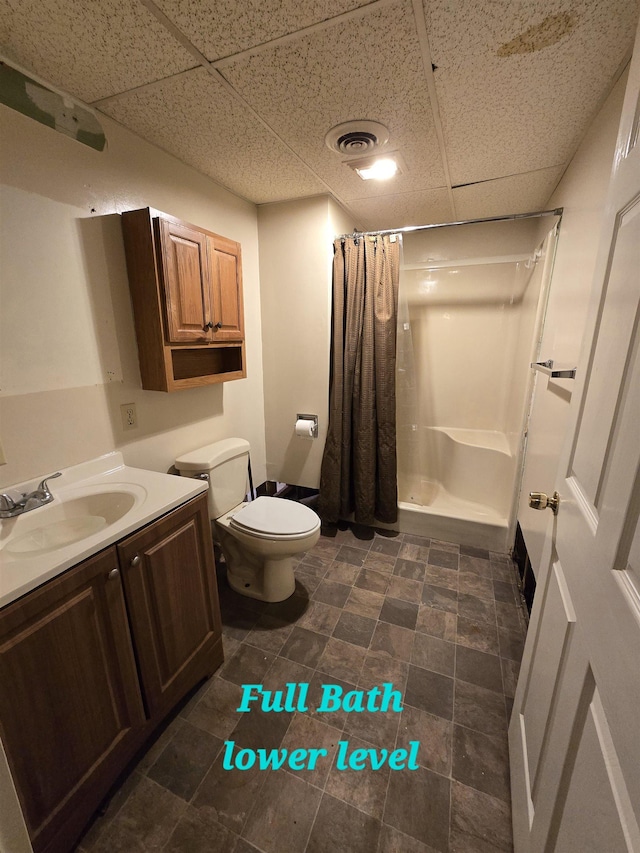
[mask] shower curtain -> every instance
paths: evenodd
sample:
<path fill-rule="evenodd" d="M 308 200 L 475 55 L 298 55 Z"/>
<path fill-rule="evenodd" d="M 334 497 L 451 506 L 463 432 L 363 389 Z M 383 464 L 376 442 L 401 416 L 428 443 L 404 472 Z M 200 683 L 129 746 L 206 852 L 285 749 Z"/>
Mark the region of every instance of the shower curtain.
<path fill-rule="evenodd" d="M 377 521 L 393 523 L 397 518 L 395 370 L 400 241 L 396 235 L 375 236 L 359 235 L 334 241 L 331 378 L 329 426 L 322 463 L 318 511 L 323 521 L 332 522 L 347 518 L 354 512 L 355 522 L 371 525 Z"/>

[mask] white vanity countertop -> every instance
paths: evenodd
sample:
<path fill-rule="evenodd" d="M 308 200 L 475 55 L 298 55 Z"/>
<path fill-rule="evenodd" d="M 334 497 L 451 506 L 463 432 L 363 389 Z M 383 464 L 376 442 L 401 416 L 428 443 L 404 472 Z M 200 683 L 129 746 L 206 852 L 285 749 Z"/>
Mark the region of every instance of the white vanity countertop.
<path fill-rule="evenodd" d="M 119 540 L 206 490 L 208 485 L 205 481 L 125 466 L 121 452 L 114 452 L 82 464 L 62 470 L 62 475 L 47 484 L 55 499 L 47 505 L 12 518 L 0 520 L 0 608 L 85 559 Z M 60 528 L 73 522 L 74 508 L 84 501 L 99 501 L 110 494 L 112 505 L 124 496 L 126 505 L 132 504 L 121 517 L 111 522 L 96 518 L 100 510 L 90 517 L 103 526 L 94 533 L 87 524 L 88 534 L 68 544 L 37 551 L 31 546 L 22 550 L 19 543 L 26 540 L 31 530 L 38 534 L 37 528 Z M 37 488 L 38 480 L 10 487 L 26 492 Z M 88 520 L 85 515 L 78 523 L 83 524 Z M 8 487 L 0 490 L 9 493 Z"/>

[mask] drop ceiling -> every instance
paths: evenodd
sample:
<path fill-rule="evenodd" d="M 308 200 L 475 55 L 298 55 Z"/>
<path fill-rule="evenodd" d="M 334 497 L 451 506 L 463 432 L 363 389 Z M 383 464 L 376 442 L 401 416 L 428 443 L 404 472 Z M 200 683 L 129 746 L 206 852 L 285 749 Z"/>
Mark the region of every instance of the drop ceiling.
<path fill-rule="evenodd" d="M 359 0 L 20 0 L 0 0 L 0 53 L 111 118 L 257 205 L 330 192 L 361 228 L 380 229 L 523 212 L 543 208 L 585 132 L 630 56 L 638 13 L 636 0 Z M 400 151 L 406 169 L 389 182 L 364 182 L 345 163 L 349 158 L 327 148 L 324 135 L 336 124 L 356 119 L 380 122 L 390 130 L 384 151 Z"/>

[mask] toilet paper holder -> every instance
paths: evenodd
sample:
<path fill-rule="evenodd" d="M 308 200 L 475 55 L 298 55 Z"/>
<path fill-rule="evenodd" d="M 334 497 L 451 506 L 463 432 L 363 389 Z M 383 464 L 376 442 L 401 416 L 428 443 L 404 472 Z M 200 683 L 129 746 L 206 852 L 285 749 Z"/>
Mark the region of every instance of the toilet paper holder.
<path fill-rule="evenodd" d="M 307 421 L 312 421 L 313 423 L 311 434 L 311 438 L 318 438 L 318 414 L 310 414 L 298 413 L 296 416 L 296 421 L 304 420 Z"/>

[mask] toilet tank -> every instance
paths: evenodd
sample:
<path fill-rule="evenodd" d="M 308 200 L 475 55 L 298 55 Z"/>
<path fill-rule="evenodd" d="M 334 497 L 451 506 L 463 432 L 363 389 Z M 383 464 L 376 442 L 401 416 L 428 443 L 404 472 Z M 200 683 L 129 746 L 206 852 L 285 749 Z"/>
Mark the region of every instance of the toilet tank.
<path fill-rule="evenodd" d="M 179 457 L 175 462 L 175 466 L 182 476 L 195 477 L 204 472 L 209 476 L 209 514 L 212 519 L 217 519 L 243 501 L 247 491 L 249 444 L 246 440 L 239 438 L 232 438 L 213 443 Z"/>

